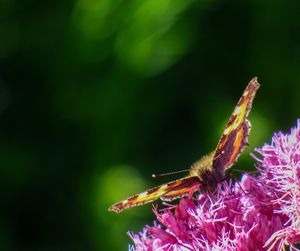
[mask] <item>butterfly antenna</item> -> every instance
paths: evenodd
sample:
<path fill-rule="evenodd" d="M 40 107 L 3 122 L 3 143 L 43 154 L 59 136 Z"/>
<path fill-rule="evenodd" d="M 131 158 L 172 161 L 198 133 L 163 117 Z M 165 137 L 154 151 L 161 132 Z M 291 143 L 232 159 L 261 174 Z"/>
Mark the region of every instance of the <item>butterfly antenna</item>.
<path fill-rule="evenodd" d="M 214 160 L 218 159 L 220 157 L 225 154 L 225 153 L 224 149 L 220 154 L 215 157 L 214 156 Z"/>
<path fill-rule="evenodd" d="M 186 172 L 190 170 L 191 169 L 185 169 L 183 170 L 177 171 L 165 173 L 159 174 L 152 174 L 152 178 L 156 178 L 164 176 L 167 176 L 180 173 Z M 225 151 L 223 151 L 213 159 L 216 159 L 220 157 L 225 154 Z"/>
<path fill-rule="evenodd" d="M 233 167 L 232 171 L 234 172 L 243 173 L 252 174 L 256 174 L 260 172 L 258 170 L 250 171 L 245 172 L 245 170 L 234 169 Z"/>
<path fill-rule="evenodd" d="M 187 169 L 183 170 L 171 172 L 159 174 L 152 174 L 152 178 L 156 178 L 164 176 L 167 176 L 175 174 L 189 171 L 191 169 Z"/>

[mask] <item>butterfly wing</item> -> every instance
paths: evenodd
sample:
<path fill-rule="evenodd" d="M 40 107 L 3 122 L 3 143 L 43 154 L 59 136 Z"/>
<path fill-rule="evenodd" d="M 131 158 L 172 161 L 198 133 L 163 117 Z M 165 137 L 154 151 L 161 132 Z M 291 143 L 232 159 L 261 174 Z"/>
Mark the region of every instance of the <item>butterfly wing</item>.
<path fill-rule="evenodd" d="M 146 191 L 139 194 L 133 196 L 127 199 L 113 205 L 107 210 L 112 211 L 119 213 L 128 208 L 129 208 L 145 204 L 156 200 L 159 198 L 166 201 L 170 201 L 188 194 L 189 193 L 196 190 L 200 186 L 200 182 L 199 178 L 194 176 L 184 178 L 154 187 Z"/>
<path fill-rule="evenodd" d="M 217 171 L 222 172 L 232 166 L 236 161 L 239 156 L 242 152 L 244 147 L 248 145 L 248 136 L 251 129 L 251 125 L 247 118 L 252 106 L 252 102 L 257 90 L 261 85 L 257 82 L 257 78 L 253 78 L 249 83 L 243 93 L 243 94 L 235 108 L 227 124 L 224 132 L 218 144 L 214 155 L 213 166 Z"/>

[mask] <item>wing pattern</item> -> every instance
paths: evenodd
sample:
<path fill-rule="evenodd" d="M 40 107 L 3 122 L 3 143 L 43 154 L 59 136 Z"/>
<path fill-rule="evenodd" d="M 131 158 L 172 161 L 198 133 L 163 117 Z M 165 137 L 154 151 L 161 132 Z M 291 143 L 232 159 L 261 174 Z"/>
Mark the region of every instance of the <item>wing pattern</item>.
<path fill-rule="evenodd" d="M 165 201 L 170 201 L 188 194 L 191 192 L 196 190 L 200 185 L 200 181 L 198 177 L 194 176 L 187 177 L 177 180 L 161 185 L 152 188 L 146 191 L 139 194 L 133 196 L 127 199 L 113 205 L 109 209 L 109 211 L 113 211 L 119 213 L 128 208 L 145 204 L 151 202 L 160 198 Z"/>
<path fill-rule="evenodd" d="M 235 108 L 227 124 L 223 134 L 217 146 L 214 156 L 213 167 L 217 169 L 222 169 L 223 172 L 234 164 L 239 156 L 242 152 L 244 147 L 248 145 L 248 136 L 251 129 L 251 125 L 247 118 L 252 106 L 252 103 L 257 90 L 261 85 L 257 82 L 257 78 L 253 78 L 249 83 L 246 88 L 243 94 Z"/>

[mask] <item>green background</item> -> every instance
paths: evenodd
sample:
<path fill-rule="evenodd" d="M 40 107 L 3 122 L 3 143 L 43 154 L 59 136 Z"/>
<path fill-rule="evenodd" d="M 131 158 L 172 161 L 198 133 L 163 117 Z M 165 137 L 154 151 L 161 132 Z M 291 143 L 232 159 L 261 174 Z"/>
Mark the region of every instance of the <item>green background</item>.
<path fill-rule="evenodd" d="M 270 141 L 273 131 L 280 130 L 286 131 L 294 125 L 299 114 L 300 82 L 300 1 L 282 1 L 134 0 L 90 0 L 40 1 L 1 0 L 0 5 L 0 183 L 1 190 L 0 225 L 0 250 L 40 250 L 44 251 L 77 250 L 127 250 L 130 240 L 126 234 L 128 230 L 140 231 L 145 224 L 151 224 L 154 219 L 150 205 L 129 210 L 119 215 L 107 212 L 108 206 L 119 200 L 157 184 L 178 178 L 174 176 L 153 180 L 150 174 L 186 169 L 193 161 L 215 148 L 227 120 L 248 81 L 256 75 L 262 85 L 257 94 L 250 117 L 253 126 L 250 138 L 250 145 L 234 168 L 241 170 L 253 170 L 254 160 L 248 155 L 252 149 Z"/>

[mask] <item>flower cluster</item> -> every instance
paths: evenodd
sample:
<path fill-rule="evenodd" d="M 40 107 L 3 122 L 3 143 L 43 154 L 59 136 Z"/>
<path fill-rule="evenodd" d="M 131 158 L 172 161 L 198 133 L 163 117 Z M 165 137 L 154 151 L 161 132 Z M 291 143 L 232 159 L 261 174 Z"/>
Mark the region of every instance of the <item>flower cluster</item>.
<path fill-rule="evenodd" d="M 299 250 L 296 245 L 300 243 L 300 120 L 298 120 L 297 126 L 291 130 L 291 134 L 275 133 L 270 144 L 266 144 L 261 148 L 256 150 L 262 157 L 262 160 L 253 155 L 258 162 L 257 168 L 260 174 L 256 177 L 246 174 L 242 176 L 241 181 L 234 183 L 230 181 L 219 184 L 215 192 L 203 192 L 192 198 L 182 198 L 178 205 L 160 212 L 154 209 L 158 222 L 151 226 L 146 226 L 140 234 L 129 233 L 135 244 L 129 248 L 133 251 L 150 251 L 159 250 L 177 251 L 206 250 L 213 251 L 221 250 L 230 251 L 236 250 L 240 251 L 255 250 L 285 250 L 286 246 L 290 246 L 290 250 Z"/>

